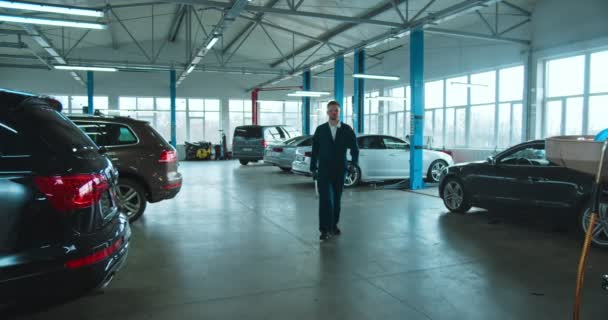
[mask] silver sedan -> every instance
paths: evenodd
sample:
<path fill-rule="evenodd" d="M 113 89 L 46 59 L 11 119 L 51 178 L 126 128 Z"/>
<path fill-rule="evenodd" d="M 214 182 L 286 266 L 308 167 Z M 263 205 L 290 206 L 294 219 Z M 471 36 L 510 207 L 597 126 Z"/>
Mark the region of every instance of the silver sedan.
<path fill-rule="evenodd" d="M 264 163 L 273 165 L 278 167 L 285 172 L 290 172 L 292 169 L 292 164 L 296 156 L 296 149 L 300 147 L 310 147 L 312 144 L 312 136 L 301 136 L 287 140 L 283 143 L 272 145 L 267 147 L 264 154 Z"/>

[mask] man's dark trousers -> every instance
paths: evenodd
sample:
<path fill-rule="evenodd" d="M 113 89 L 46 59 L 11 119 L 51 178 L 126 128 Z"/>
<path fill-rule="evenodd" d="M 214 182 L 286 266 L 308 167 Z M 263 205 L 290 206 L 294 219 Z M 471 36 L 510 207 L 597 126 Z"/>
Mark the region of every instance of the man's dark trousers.
<path fill-rule="evenodd" d="M 321 233 L 326 233 L 334 231 L 339 221 L 341 208 L 341 198 L 346 170 L 346 152 L 350 149 L 352 163 L 357 165 L 359 151 L 355 134 L 351 127 L 346 124 L 342 123 L 337 130 L 335 140 L 332 136 L 329 124 L 325 123 L 317 128 L 314 135 L 310 170 L 317 173 L 319 197 L 319 229 Z"/>
<path fill-rule="evenodd" d="M 344 183 L 344 173 L 339 176 L 335 174 L 333 175 L 328 176 L 320 176 L 318 181 L 319 197 L 319 228 L 321 233 L 326 232 L 334 231 L 334 230 L 339 222 L 341 207 L 341 199 Z"/>

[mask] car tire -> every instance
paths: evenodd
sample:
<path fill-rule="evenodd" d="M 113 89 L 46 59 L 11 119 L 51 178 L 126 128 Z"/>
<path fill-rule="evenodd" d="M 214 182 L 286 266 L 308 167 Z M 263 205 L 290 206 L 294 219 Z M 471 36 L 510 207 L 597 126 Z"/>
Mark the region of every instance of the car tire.
<path fill-rule="evenodd" d="M 600 233 L 593 236 L 591 242 L 592 246 L 599 248 L 608 249 L 608 230 L 602 226 L 598 225 L 600 219 L 596 220 L 595 230 Z M 579 215 L 579 227 L 578 229 L 581 235 L 584 240 L 589 224 L 591 215 L 591 201 L 588 201 L 583 207 Z M 599 216 L 604 218 L 604 220 L 608 219 L 608 202 L 602 201 L 599 208 Z M 602 231 L 598 230 L 598 226 L 602 228 Z"/>
<path fill-rule="evenodd" d="M 347 165 L 347 169 L 351 168 L 352 167 L 354 169 L 352 175 L 350 172 L 352 171 L 348 170 L 346 171 L 345 178 L 344 187 L 346 188 L 350 188 L 358 186 L 361 182 L 361 171 L 360 167 L 349 162 Z"/>
<path fill-rule="evenodd" d="M 427 176 L 427 180 L 428 182 L 437 183 L 440 181 L 441 175 L 444 168 L 448 167 L 448 163 L 445 160 L 439 159 L 432 162 L 428 169 Z"/>
<path fill-rule="evenodd" d="M 470 210 L 471 206 L 462 181 L 456 178 L 447 178 L 444 186 L 441 193 L 441 197 L 446 207 L 450 212 L 461 213 L 465 213 Z"/>
<path fill-rule="evenodd" d="M 291 168 L 287 168 L 281 167 L 280 168 L 283 172 L 287 173 L 291 172 Z"/>
<path fill-rule="evenodd" d="M 131 223 L 139 219 L 144 212 L 147 204 L 146 193 L 144 187 L 138 182 L 132 179 L 126 178 L 119 178 L 117 189 L 118 202 L 122 210 L 128 218 Z"/>
<path fill-rule="evenodd" d="M 241 165 L 246 166 L 249 162 L 250 161 L 240 159 L 239 161 Z"/>

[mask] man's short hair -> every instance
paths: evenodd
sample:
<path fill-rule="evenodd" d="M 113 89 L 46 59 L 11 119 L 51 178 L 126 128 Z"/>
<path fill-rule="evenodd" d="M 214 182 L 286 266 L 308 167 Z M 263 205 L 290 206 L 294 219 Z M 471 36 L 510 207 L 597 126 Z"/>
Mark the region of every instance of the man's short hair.
<path fill-rule="evenodd" d="M 341 107 L 339 103 L 336 101 L 332 101 L 334 100 L 330 101 L 329 101 L 327 105 L 327 109 L 328 108 L 332 106 L 337 106 L 339 108 Z"/>

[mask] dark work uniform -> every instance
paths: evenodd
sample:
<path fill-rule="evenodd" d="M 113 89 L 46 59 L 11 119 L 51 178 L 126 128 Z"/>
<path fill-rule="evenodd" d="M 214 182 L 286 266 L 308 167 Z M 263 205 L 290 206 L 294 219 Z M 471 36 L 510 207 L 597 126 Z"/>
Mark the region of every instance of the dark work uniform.
<path fill-rule="evenodd" d="M 318 169 L 319 215 L 319 229 L 321 233 L 333 232 L 339 222 L 341 206 L 341 198 L 347 166 L 346 152 L 350 148 L 351 159 L 354 164 L 358 163 L 359 150 L 358 148 L 355 134 L 352 128 L 342 122 L 336 132 L 335 141 L 333 139 L 329 123 L 325 123 L 316 128 L 313 138 L 313 142 L 311 162 L 310 168 L 312 173 Z"/>

